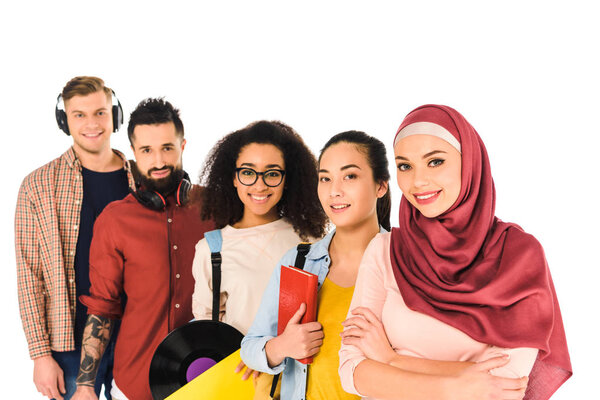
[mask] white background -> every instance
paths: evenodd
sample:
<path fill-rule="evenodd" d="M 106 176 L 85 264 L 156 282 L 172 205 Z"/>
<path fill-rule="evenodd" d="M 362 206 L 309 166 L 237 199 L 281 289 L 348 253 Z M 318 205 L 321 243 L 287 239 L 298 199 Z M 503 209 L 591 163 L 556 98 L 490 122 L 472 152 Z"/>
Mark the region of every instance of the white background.
<path fill-rule="evenodd" d="M 555 394 L 554 399 L 597 399 L 597 336 L 599 263 L 595 253 L 598 246 L 598 169 L 600 97 L 599 16 L 590 2 L 465 1 L 355 2 L 302 1 L 292 5 L 285 2 L 224 2 L 209 6 L 182 1 L 14 2 L 0 6 L 1 74 L 2 175 L 7 190 L 2 201 L 2 265 L 0 280 L 3 309 L 0 342 L 3 397 L 39 399 L 32 382 L 32 366 L 19 319 L 13 241 L 13 220 L 18 188 L 24 175 L 61 154 L 72 141 L 57 129 L 53 114 L 56 97 L 67 80 L 77 75 L 98 75 L 117 92 L 127 116 L 143 97 L 163 96 L 180 108 L 188 142 L 183 163 L 192 176 L 197 176 L 206 154 L 218 138 L 257 119 L 279 119 L 295 128 L 316 153 L 331 135 L 349 129 L 363 130 L 390 144 L 395 130 L 407 112 L 424 103 L 448 104 L 463 113 L 483 138 L 489 152 L 497 191 L 497 215 L 503 220 L 517 222 L 544 245 L 560 301 L 575 375 Z M 124 129 L 113 136 L 113 145 L 131 156 Z M 393 181 L 393 225 L 397 223 L 398 191 Z"/>

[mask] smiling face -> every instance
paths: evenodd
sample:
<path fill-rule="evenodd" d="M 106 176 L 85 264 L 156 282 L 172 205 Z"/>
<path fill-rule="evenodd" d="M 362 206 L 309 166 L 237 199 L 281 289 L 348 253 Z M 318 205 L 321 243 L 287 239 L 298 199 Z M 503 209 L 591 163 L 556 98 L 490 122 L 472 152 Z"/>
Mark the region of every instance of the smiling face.
<path fill-rule="evenodd" d="M 282 198 L 285 185 L 285 175 L 279 185 L 274 187 L 267 186 L 263 179 L 264 175 L 257 176 L 256 182 L 251 185 L 245 185 L 240 182 L 236 173 L 233 178 L 233 184 L 237 191 L 238 196 L 244 206 L 243 218 L 236 225 L 236 227 L 249 227 L 263 224 L 274 221 L 278 219 L 277 204 Z M 250 143 L 241 149 L 236 162 L 236 168 L 249 168 L 259 173 L 272 169 L 285 170 L 285 163 L 283 153 L 276 146 L 269 144 Z"/>
<path fill-rule="evenodd" d="M 416 134 L 399 140 L 394 147 L 395 159 L 397 170 L 397 182 L 405 198 L 426 217 L 434 218 L 446 212 L 456 201 L 460 193 L 461 185 L 461 155 L 457 149 L 444 140 L 432 135 L 422 134 Z"/>
<path fill-rule="evenodd" d="M 113 130 L 112 115 L 112 107 L 111 100 L 104 91 L 99 91 L 83 96 L 77 95 L 65 101 L 65 109 L 69 131 L 73 138 L 75 151 L 81 155 L 82 153 L 97 154 L 110 148 L 110 136 Z"/>
<path fill-rule="evenodd" d="M 358 149 L 357 145 L 345 142 L 341 142 L 327 148 L 321 157 L 319 165 L 319 173 L 318 194 L 321 204 L 327 215 L 338 229 L 353 228 L 372 221 L 374 219 L 377 224 L 376 206 L 378 198 L 382 197 L 387 192 L 387 182 L 378 183 L 373 180 L 373 172 L 364 153 Z"/>
<path fill-rule="evenodd" d="M 138 170 L 144 177 L 158 182 L 160 187 L 160 181 L 166 182 L 175 169 L 182 169 L 182 153 L 184 149 L 186 141 L 181 136 L 177 134 L 175 126 L 172 121 L 165 123 L 150 125 L 136 125 L 132 139 L 132 146 Z"/>

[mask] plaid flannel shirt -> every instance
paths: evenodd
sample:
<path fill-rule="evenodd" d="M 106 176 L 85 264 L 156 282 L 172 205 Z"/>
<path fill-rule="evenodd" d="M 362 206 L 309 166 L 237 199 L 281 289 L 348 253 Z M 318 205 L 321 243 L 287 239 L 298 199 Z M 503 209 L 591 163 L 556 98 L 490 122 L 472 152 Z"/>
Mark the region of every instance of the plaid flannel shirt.
<path fill-rule="evenodd" d="M 74 263 L 80 218 L 81 204 L 83 197 L 83 186 L 80 162 L 71 146 L 63 155 L 29 174 L 23 181 L 19 191 L 15 217 L 15 242 L 17 271 L 19 307 L 31 359 L 51 354 L 51 350 L 58 351 L 70 351 L 76 348 L 73 334 L 76 302 L 75 276 Z M 114 150 L 123 160 L 131 189 L 135 187 L 129 164 L 122 153 Z"/>

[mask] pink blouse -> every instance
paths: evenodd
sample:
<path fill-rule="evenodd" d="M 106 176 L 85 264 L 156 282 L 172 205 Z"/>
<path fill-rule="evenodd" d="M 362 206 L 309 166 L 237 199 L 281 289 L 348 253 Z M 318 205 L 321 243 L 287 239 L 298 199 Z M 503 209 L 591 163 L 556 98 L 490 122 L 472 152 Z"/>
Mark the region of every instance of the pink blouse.
<path fill-rule="evenodd" d="M 529 374 L 537 356 L 537 349 L 527 348 L 510 349 L 497 347 L 476 341 L 461 331 L 430 316 L 410 310 L 404 302 L 394 276 L 390 259 L 390 233 L 376 235 L 364 252 L 348 314 L 350 318 L 350 311 L 360 306 L 369 308 L 383 323 L 389 342 L 398 354 L 442 361 L 468 361 L 473 362 L 484 361 L 500 354 L 510 354 L 510 361 L 506 366 L 492 370 L 492 374 L 505 377 L 521 377 Z M 367 357 L 355 346 L 342 344 L 339 354 L 340 358 L 339 372 L 343 389 L 350 393 L 359 394 L 354 385 L 353 373 L 357 365 Z"/>

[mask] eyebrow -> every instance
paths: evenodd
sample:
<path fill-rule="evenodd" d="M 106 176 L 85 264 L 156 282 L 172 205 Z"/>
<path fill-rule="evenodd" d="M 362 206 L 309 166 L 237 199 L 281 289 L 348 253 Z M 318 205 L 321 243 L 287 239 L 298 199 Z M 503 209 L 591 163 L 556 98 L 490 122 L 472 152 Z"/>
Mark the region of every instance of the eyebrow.
<path fill-rule="evenodd" d="M 424 159 L 429 157 L 438 153 L 442 153 L 447 154 L 445 151 L 439 150 L 434 150 L 424 155 L 423 156 L 422 158 Z"/>
<path fill-rule="evenodd" d="M 174 143 L 170 142 L 169 143 L 165 143 L 159 146 L 162 147 L 175 146 Z M 137 149 L 142 149 L 149 148 L 152 146 L 150 145 L 143 145 L 145 146 L 141 146 Z"/>
<path fill-rule="evenodd" d="M 422 159 L 424 159 L 436 154 L 441 153 L 448 154 L 444 151 L 440 150 L 434 150 L 422 156 Z M 409 161 L 408 159 L 402 156 L 396 156 L 395 159 L 398 160 L 402 160 Z"/>
<path fill-rule="evenodd" d="M 275 168 L 284 169 L 278 164 L 269 164 L 264 167 L 267 169 L 271 169 Z M 242 163 L 241 166 L 257 167 L 256 166 L 256 165 L 252 163 Z"/>
<path fill-rule="evenodd" d="M 343 165 L 340 169 L 340 171 L 342 171 L 351 168 L 356 168 L 360 170 L 361 168 L 358 166 L 354 164 L 349 164 L 344 166 Z M 329 173 L 329 171 L 325 169 L 319 169 L 318 173 Z"/>
<path fill-rule="evenodd" d="M 78 113 L 84 113 L 84 111 L 78 110 L 73 110 L 69 113 L 73 114 Z M 106 111 L 107 109 L 106 107 L 102 107 L 100 108 L 95 110 L 94 112 L 102 111 Z"/>

